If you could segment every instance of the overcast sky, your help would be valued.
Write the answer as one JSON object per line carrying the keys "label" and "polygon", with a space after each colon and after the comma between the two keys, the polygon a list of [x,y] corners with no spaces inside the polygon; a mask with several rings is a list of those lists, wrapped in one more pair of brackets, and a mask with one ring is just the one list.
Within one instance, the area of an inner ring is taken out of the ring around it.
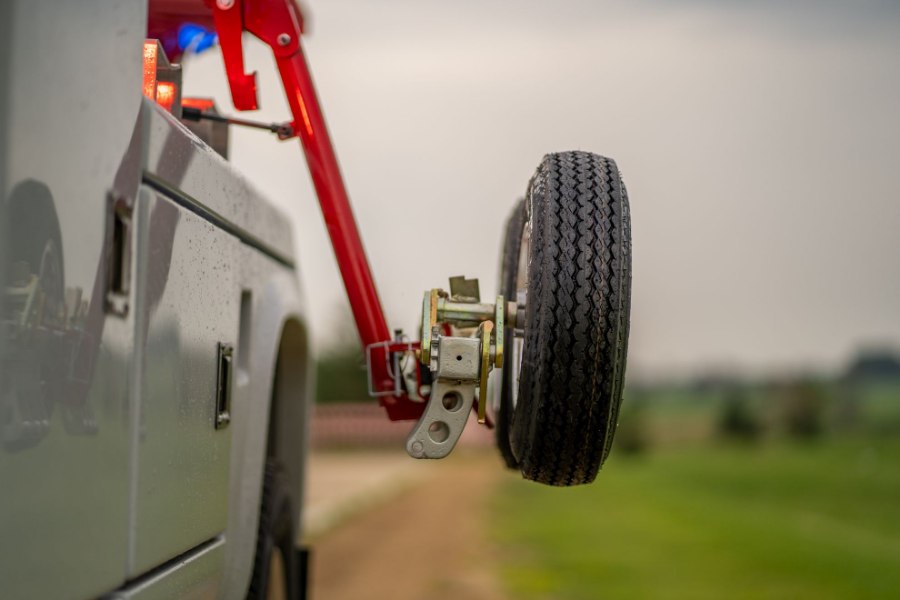
{"label": "overcast sky", "polygon": [[[305,45],[391,326],[414,331],[422,292],[459,273],[481,278],[483,297],[495,290],[502,222],[546,151],[587,149],[616,159],[628,185],[633,215],[634,271],[630,369],[632,376],[683,373],[711,366],[749,370],[840,367],[859,344],[900,344],[900,3],[888,2],[736,2],[463,1],[459,2],[332,0],[306,3],[311,27]],[[299,261],[317,340],[325,338],[346,300],[298,142],[279,143],[262,132],[234,130],[231,150],[234,163],[296,221]],[[233,110],[217,49],[186,63],[185,93],[214,96],[225,111]],[[259,44],[248,44],[248,64],[259,72],[263,120],[285,120],[289,115],[269,51]]]}

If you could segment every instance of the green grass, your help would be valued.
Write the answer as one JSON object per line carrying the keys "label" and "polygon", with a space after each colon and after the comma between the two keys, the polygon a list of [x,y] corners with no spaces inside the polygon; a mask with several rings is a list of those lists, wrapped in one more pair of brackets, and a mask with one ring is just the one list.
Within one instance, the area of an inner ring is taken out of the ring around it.
{"label": "green grass", "polygon": [[804,445],[776,442],[753,448],[709,444],[634,458],[614,455],[591,487],[556,489],[512,479],[501,487],[493,507],[493,530],[501,550],[501,569],[512,598],[900,598],[900,439],[834,440]]}

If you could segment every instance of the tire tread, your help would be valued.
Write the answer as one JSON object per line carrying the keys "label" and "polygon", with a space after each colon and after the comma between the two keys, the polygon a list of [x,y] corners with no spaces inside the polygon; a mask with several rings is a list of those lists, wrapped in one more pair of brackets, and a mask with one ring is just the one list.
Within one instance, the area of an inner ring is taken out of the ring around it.
{"label": "tire tread", "polygon": [[546,155],[530,184],[527,199],[532,228],[528,299],[526,310],[526,337],[517,411],[513,418],[512,444],[524,477],[547,484],[566,486],[592,482],[608,455],[614,435],[623,385],[629,321],[631,268],[630,249],[630,221],[627,194],[614,161],[588,152],[566,152]]}

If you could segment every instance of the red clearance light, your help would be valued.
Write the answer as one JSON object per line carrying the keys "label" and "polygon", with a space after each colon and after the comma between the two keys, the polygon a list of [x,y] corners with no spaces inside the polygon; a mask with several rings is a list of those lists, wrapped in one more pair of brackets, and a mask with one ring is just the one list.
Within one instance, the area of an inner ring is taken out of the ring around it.
{"label": "red clearance light", "polygon": [[194,108],[204,111],[214,109],[215,104],[213,100],[208,98],[184,97],[182,100],[182,106]]}
{"label": "red clearance light", "polygon": [[157,103],[171,113],[176,95],[176,85],[172,82],[160,82],[157,84],[156,99]]}
{"label": "red clearance light", "polygon": [[155,40],[145,40],[143,47],[143,94],[148,98],[156,100],[156,86],[157,80],[156,76],[158,51],[158,42]]}
{"label": "red clearance light", "polygon": [[143,95],[156,102],[167,111],[179,118],[181,117],[181,68],[179,64],[170,64],[157,39],[146,39],[143,44],[143,70],[142,91]]}

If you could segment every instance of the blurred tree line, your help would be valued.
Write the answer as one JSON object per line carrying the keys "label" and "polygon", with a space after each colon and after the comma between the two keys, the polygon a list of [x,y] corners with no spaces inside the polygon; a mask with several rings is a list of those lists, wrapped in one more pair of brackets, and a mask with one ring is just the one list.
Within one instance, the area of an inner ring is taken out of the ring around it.
{"label": "blurred tree line", "polygon": [[316,400],[318,404],[356,402],[367,402],[372,399],[368,396],[367,372],[364,354],[349,306],[343,306],[334,316],[329,330],[334,332],[329,345],[323,349],[317,358],[316,373],[317,377]]}
{"label": "blurred tree line", "polygon": [[[677,430],[669,439],[713,436],[721,440],[752,444],[768,437],[780,436],[809,442],[832,432],[872,434],[900,433],[900,357],[890,351],[866,349],[860,352],[840,375],[829,377],[797,376],[788,378],[748,381],[721,375],[699,377],[688,385],[627,386],[616,435],[616,447],[622,454],[639,455],[662,441],[660,431]],[[335,332],[333,344],[322,352],[317,361],[317,403],[369,402],[365,357],[348,309],[331,329]],[[690,414],[697,421],[708,421],[709,427],[699,429],[691,423]]]}
{"label": "blurred tree line", "polygon": [[716,374],[699,377],[687,384],[641,386],[627,385],[616,436],[616,447],[624,454],[639,454],[656,445],[712,438],[750,445],[772,436],[808,442],[833,434],[880,435],[900,433],[900,357],[892,351],[867,349],[859,352],[842,373],[830,376],[797,375],[790,377],[748,380]]}
{"label": "blurred tree line", "polygon": [[317,362],[317,403],[321,404],[347,402],[366,402],[371,400],[368,395],[365,359],[361,349],[355,348],[344,348],[339,350],[330,351],[320,356]]}

